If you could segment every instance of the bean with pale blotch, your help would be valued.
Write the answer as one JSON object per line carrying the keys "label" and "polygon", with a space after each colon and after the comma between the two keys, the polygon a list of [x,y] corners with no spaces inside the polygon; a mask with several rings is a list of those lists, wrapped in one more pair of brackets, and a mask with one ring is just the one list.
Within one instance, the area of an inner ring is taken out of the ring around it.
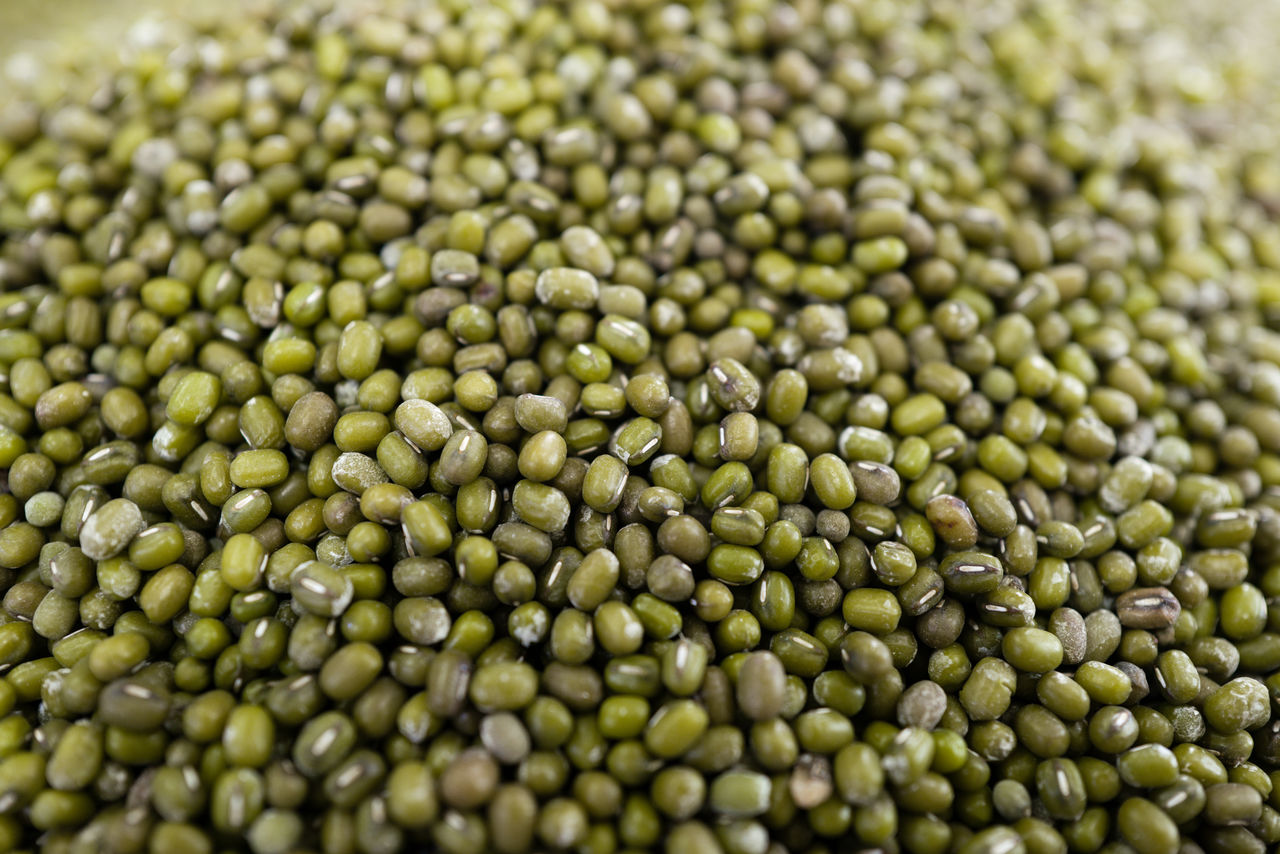
{"label": "bean with pale blotch", "polygon": [[572,309],[587,310],[593,308],[599,295],[599,284],[595,275],[588,271],[565,267],[555,267],[543,271],[538,275],[535,285],[535,295],[542,304],[558,309]]}
{"label": "bean with pale blotch", "polygon": [[453,427],[447,415],[436,405],[426,400],[413,399],[402,402],[396,409],[394,415],[394,426],[415,446],[421,450],[430,452],[439,451],[453,434]]}
{"label": "bean with pale blotch", "polygon": [[341,488],[356,495],[360,495],[371,486],[389,481],[388,477],[375,460],[367,455],[356,452],[348,452],[340,455],[334,463],[332,471],[333,480]]}
{"label": "bean with pale blotch", "polygon": [[827,801],[834,792],[834,777],[830,758],[820,754],[804,754],[797,762],[788,779],[788,791],[795,805],[802,809],[812,809]]}
{"label": "bean with pale blotch", "polygon": [[935,682],[925,680],[912,685],[903,692],[897,703],[897,716],[899,724],[904,727],[916,727],[931,731],[938,723],[947,709],[947,695],[943,688]]}
{"label": "bean with pale blotch", "polygon": [[137,534],[145,528],[145,522],[139,507],[129,499],[119,498],[108,502],[91,515],[80,530],[80,545],[86,556],[94,560],[105,560],[122,552]]}
{"label": "bean with pale blotch", "polygon": [[610,277],[614,271],[615,261],[612,251],[602,237],[590,227],[578,225],[567,228],[561,236],[560,243],[566,258],[573,266],[599,277]]}
{"label": "bean with pale blotch", "polygon": [[1217,688],[1205,701],[1203,711],[1206,722],[1219,732],[1227,734],[1254,729],[1267,723],[1271,716],[1271,701],[1265,685],[1255,678],[1241,676]]}
{"label": "bean with pale blotch", "polygon": [[1075,665],[1083,661],[1087,650],[1085,620],[1080,613],[1072,608],[1063,607],[1055,610],[1050,616],[1048,627],[1061,643],[1063,648],[1063,663],[1069,665]]}
{"label": "bean with pale blotch", "polygon": [[861,359],[854,353],[842,347],[812,352],[802,357],[796,366],[807,381],[811,389],[818,391],[832,391],[856,384],[862,379],[865,370]]}

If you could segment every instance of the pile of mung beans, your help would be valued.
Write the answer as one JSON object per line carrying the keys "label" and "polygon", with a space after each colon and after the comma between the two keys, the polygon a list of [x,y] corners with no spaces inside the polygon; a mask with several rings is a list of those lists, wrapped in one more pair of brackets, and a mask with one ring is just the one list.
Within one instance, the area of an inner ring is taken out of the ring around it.
{"label": "pile of mung beans", "polygon": [[1242,144],[1218,108],[1232,86],[1210,67],[1169,75],[1168,50],[1132,4],[1049,0],[702,0],[270,2],[182,25],[178,39],[136,31],[111,61],[83,57],[19,78],[0,99],[0,851],[84,852],[736,854],[1254,854],[1280,840],[1280,323],[1280,160]]}

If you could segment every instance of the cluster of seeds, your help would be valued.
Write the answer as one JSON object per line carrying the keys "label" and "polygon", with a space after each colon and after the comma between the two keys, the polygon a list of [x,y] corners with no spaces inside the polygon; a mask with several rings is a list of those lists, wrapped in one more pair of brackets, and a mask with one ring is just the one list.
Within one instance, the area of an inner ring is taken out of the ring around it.
{"label": "cluster of seeds", "polygon": [[813,0],[386,2],[276,2],[180,31],[138,30],[116,62],[46,70],[5,92],[0,129],[0,850],[203,852],[699,854],[1264,853],[1280,835],[1280,377],[1280,162],[1241,147],[1216,109],[1230,87],[1209,68],[1177,75],[1145,46],[1150,22],[1123,3]]}

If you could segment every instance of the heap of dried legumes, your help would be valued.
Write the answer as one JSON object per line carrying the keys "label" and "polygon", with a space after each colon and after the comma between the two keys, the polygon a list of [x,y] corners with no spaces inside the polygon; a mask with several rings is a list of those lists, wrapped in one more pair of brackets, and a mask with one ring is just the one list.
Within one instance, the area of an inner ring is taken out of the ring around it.
{"label": "heap of dried legumes", "polygon": [[1265,852],[1280,841],[1280,676],[1280,163],[1213,118],[1232,88],[1209,67],[1178,75],[1146,45],[1152,22],[1124,3],[843,0],[525,0],[326,3],[272,0],[213,21],[146,30],[106,57],[49,65],[0,96],[0,851],[91,852],[735,854],[1200,854]]}

